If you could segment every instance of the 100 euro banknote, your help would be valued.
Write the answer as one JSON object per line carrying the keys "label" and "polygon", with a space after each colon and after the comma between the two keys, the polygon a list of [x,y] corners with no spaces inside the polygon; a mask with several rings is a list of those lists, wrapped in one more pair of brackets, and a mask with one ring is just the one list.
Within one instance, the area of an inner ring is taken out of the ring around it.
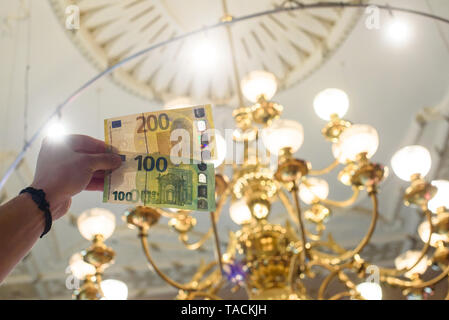
{"label": "100 euro banknote", "polygon": [[213,164],[200,163],[190,160],[175,161],[180,164],[173,163],[169,156],[158,154],[120,153],[122,160],[122,166],[111,173],[106,173],[104,187],[103,202],[113,203],[175,208],[188,210],[205,211],[215,211],[215,173]]}
{"label": "100 euro banknote", "polygon": [[108,119],[104,120],[105,138],[105,142],[115,150],[121,153],[144,153],[149,154],[158,153],[162,155],[168,155],[201,161],[207,161],[216,158],[215,141],[213,132],[214,128],[211,105],[202,105],[193,107],[158,111],[131,115]]}

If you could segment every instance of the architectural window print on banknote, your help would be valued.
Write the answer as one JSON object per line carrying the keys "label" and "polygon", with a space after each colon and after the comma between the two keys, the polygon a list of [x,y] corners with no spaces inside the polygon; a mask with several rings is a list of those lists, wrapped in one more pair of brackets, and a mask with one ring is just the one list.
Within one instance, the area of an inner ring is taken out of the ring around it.
{"label": "architectural window print on banknote", "polygon": [[213,134],[214,130],[211,105],[202,106],[140,114],[105,120],[105,142],[121,155],[123,162],[121,168],[111,173],[107,173],[105,180],[103,202],[175,208],[190,210],[209,211],[215,210],[215,173],[213,164],[205,162],[215,158],[216,152]]}

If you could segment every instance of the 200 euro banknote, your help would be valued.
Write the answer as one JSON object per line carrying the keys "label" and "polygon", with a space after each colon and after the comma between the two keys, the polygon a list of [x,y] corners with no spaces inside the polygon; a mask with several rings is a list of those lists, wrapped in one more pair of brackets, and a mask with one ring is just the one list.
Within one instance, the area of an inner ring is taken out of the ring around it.
{"label": "200 euro banknote", "polygon": [[124,116],[104,120],[105,140],[106,144],[121,153],[145,153],[147,154],[158,153],[162,155],[168,155],[201,161],[207,161],[216,158],[214,131],[214,127],[211,104],[192,107],[158,111]]}

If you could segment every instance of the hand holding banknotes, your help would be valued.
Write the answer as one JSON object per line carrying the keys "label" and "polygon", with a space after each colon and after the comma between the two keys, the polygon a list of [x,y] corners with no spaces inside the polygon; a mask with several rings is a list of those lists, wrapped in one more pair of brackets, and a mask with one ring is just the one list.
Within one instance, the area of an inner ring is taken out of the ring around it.
{"label": "hand holding banknotes", "polygon": [[[113,170],[121,166],[121,157],[111,153],[106,153],[106,146],[104,142],[87,136],[77,135],[69,135],[59,142],[52,142],[45,139],[42,145],[38,158],[35,177],[31,187],[35,190],[42,189],[45,193],[45,199],[48,203],[53,221],[61,217],[69,210],[72,197],[84,190],[103,190],[104,170]],[[23,193],[8,202],[0,206],[0,283],[23,257],[27,254],[46,227],[46,216],[31,193]]]}
{"label": "hand holding banknotes", "polygon": [[112,153],[106,153],[106,146],[104,142],[87,136],[79,135],[67,135],[63,141],[59,142],[51,142],[44,140],[38,158],[35,177],[31,187],[44,190],[47,196],[47,200],[50,204],[50,210],[55,221],[66,213],[70,206],[72,197],[84,190],[98,191],[102,191],[103,187],[105,170],[110,170],[117,169],[121,164],[121,157]]}

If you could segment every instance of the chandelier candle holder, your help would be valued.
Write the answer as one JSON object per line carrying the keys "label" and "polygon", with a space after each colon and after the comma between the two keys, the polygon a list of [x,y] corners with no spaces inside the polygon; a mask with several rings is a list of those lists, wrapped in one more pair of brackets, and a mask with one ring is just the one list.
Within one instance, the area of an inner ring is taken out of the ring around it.
{"label": "chandelier candle holder", "polygon": [[115,255],[115,251],[106,245],[104,241],[112,235],[115,228],[115,215],[105,209],[95,208],[84,212],[79,216],[77,222],[79,231],[84,238],[92,242],[90,247],[80,252],[73,255],[69,263],[70,268],[74,276],[78,279],[83,281],[82,285],[74,291],[73,295],[74,299],[81,300],[126,300],[128,294],[128,290],[126,284],[118,280],[113,279],[103,280],[104,270],[114,262]]}

